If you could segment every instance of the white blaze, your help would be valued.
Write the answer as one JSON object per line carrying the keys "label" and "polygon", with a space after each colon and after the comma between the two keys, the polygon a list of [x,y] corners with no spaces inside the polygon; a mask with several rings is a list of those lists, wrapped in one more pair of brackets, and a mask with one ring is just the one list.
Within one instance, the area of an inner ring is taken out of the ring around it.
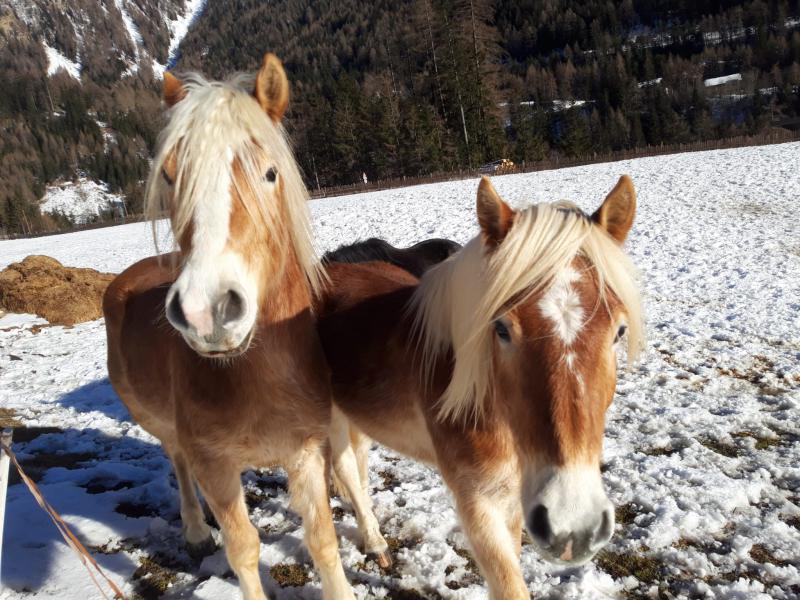
{"label": "white blaze", "polygon": [[539,307],[543,315],[551,322],[556,333],[565,345],[569,346],[574,342],[583,326],[584,320],[584,312],[579,295],[572,284],[580,279],[580,274],[570,267],[556,277],[553,283],[539,303]]}

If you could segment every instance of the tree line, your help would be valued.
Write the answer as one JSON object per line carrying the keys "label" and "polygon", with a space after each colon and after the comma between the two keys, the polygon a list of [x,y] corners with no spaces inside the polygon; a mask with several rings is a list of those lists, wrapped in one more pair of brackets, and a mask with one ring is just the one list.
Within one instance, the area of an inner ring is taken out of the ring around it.
{"label": "tree line", "polygon": [[[699,2],[536,0],[410,0],[403,2],[352,0],[308,2],[281,0],[265,5],[254,0],[237,0],[234,7],[210,4],[206,14],[182,44],[181,68],[204,70],[219,78],[236,69],[255,69],[264,49],[271,49],[284,58],[293,83],[293,103],[288,121],[310,186],[352,183],[366,173],[369,178],[389,178],[474,167],[501,157],[528,162],[558,155],[573,157],[663,143],[669,144],[760,133],[771,127],[796,127],[800,110],[800,13],[797,1]],[[742,79],[707,88],[704,80],[737,73]]]}
{"label": "tree line", "polygon": [[[797,129],[800,121],[800,6],[797,0],[712,1],[600,0],[276,0],[266,4],[257,0],[210,1],[182,43],[176,70],[198,70],[216,79],[257,68],[266,49],[283,58],[293,87],[287,122],[309,188],[359,182],[363,173],[373,180],[474,168],[499,157],[528,162],[561,156],[573,158],[664,143],[671,144],[757,134],[776,127]],[[9,199],[28,220],[35,219],[35,199],[55,176],[81,169],[126,195],[131,213],[141,208],[141,184],[160,122],[156,82],[145,67],[134,76],[108,75],[109,64],[96,67],[101,84],[85,76],[80,84],[64,76],[44,77],[41,50],[15,50],[13,65],[0,57],[0,86],[14,91],[0,99],[0,118],[11,133],[0,145],[1,176],[11,167],[16,183],[0,196],[0,228],[18,230],[20,218],[9,216]],[[101,122],[117,141],[110,144]],[[712,79],[732,75],[726,83]]]}

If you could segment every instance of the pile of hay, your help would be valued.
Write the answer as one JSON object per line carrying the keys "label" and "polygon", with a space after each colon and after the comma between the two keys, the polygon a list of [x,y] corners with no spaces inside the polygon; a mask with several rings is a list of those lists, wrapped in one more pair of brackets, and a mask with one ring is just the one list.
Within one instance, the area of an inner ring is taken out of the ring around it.
{"label": "pile of hay", "polygon": [[65,267],[52,257],[32,255],[27,257],[21,262],[12,264],[0,273],[0,309],[13,313],[30,313],[38,315],[55,325],[71,325],[100,318],[102,314],[102,300],[105,289],[115,276],[90,269]]}

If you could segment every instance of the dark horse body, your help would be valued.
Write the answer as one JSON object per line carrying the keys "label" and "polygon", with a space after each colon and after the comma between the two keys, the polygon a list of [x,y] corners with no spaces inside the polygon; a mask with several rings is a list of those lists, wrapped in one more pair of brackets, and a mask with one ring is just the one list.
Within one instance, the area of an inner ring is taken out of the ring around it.
{"label": "dark horse body", "polygon": [[371,238],[366,240],[342,246],[323,255],[323,264],[338,263],[359,263],[375,261],[386,262],[402,268],[418,278],[422,276],[429,268],[441,262],[462,248],[457,242],[440,238],[431,239],[419,242],[407,248],[397,248],[382,239]]}

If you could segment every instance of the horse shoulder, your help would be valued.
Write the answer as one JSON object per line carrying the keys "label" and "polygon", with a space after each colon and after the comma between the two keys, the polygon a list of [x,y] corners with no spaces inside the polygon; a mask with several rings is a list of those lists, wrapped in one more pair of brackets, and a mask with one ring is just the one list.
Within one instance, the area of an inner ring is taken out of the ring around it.
{"label": "horse shoulder", "polygon": [[103,311],[107,321],[118,321],[122,319],[127,302],[131,296],[144,292],[173,281],[176,275],[175,270],[172,266],[176,257],[173,253],[162,257],[157,256],[147,257],[130,266],[116,277],[109,285],[104,294],[103,303]]}

